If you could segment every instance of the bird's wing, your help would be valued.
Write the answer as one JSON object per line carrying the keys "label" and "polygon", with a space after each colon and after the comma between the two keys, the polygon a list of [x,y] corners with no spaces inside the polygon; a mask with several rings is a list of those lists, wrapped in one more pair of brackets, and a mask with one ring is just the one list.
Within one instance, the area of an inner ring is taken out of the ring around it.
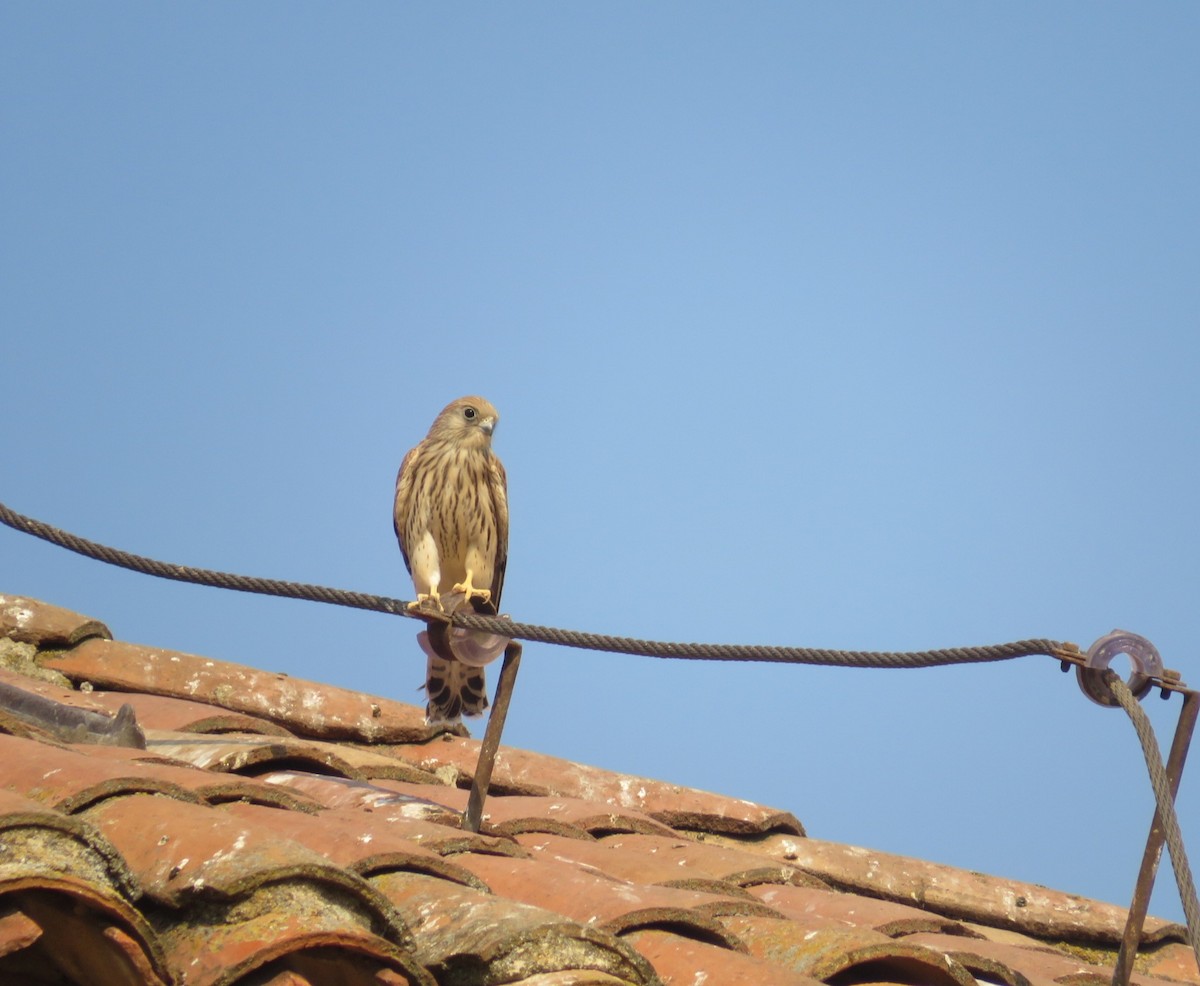
{"label": "bird's wing", "polygon": [[491,600],[498,614],[506,567],[508,548],[509,511],[508,507],[506,473],[502,462],[494,455],[490,455],[488,483],[496,525],[496,553],[493,565],[493,576],[491,588]]}
{"label": "bird's wing", "polygon": [[394,509],[394,527],[406,568],[411,575],[411,565],[408,547],[406,543],[406,530],[413,503],[415,467],[421,452],[421,446],[417,445],[404,456],[397,475]]}

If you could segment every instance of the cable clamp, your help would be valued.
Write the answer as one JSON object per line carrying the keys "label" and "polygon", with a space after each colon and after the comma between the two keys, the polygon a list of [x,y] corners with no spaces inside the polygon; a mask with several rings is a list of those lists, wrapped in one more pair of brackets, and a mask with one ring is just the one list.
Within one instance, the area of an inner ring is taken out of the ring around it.
{"label": "cable clamp", "polygon": [[[1082,662],[1076,665],[1077,683],[1086,696],[1096,704],[1114,708],[1119,705],[1104,679],[1104,673],[1118,655],[1125,654],[1130,660],[1133,669],[1125,684],[1137,699],[1142,700],[1156,682],[1166,683],[1161,657],[1153,644],[1142,636],[1124,630],[1115,630],[1093,642]],[[1179,675],[1171,672],[1177,682]]]}

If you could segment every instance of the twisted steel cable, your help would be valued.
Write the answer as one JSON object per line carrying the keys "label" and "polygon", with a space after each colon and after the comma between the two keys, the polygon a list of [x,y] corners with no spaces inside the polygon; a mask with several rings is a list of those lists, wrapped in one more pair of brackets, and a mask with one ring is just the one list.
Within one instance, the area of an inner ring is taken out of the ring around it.
{"label": "twisted steel cable", "polygon": [[404,600],[304,583],[246,576],[162,562],[94,542],[23,515],[0,503],[0,523],[99,561],[157,577],[215,587],[358,608],[424,620],[445,619],[453,625],[517,639],[592,650],[662,658],[740,662],[786,663],[863,668],[918,668],[1001,661],[1032,655],[1059,655],[1072,646],[1049,639],[1029,639],[1004,644],[904,652],[854,651],[785,646],[666,642],[570,630],[513,621],[503,618],[461,613],[447,618],[425,611],[410,611]]}
{"label": "twisted steel cable", "polygon": [[1104,679],[1116,700],[1130,717],[1142,748],[1156,802],[1159,818],[1161,822],[1184,912],[1189,943],[1200,965],[1200,906],[1185,849],[1170,783],[1150,720],[1134,694],[1120,677],[1110,670],[1105,670]]}

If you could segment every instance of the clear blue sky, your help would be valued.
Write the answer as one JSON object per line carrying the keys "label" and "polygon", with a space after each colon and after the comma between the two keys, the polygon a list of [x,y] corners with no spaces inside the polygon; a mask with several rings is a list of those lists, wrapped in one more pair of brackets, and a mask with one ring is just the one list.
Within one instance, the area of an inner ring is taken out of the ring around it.
{"label": "clear blue sky", "polygon": [[[0,320],[5,436],[0,501],[98,541],[174,562],[412,597],[389,519],[395,468],[446,401],[478,391],[502,410],[495,444],[509,471],[512,525],[504,609],[523,621],[667,639],[905,650],[1046,636],[1087,644],[1117,626],[1145,634],[1198,687],[1200,272],[1200,6],[1182,3],[930,4],[155,4],[8,3],[0,7]],[[1139,751],[1125,715],[1092,706],[1049,658],[954,670],[879,672],[667,662],[529,646],[505,738],[514,745],[792,809],[815,836],[923,857],[1127,903],[1153,806]],[[104,566],[0,528],[0,590],[40,597],[105,619],[119,638],[218,657],[416,702],[423,671],[411,621],[158,581]],[[1193,858],[1200,858],[1200,761],[1180,795]],[[1153,911],[1181,915],[1165,860]],[[1181,703],[1147,703],[1167,739]]]}

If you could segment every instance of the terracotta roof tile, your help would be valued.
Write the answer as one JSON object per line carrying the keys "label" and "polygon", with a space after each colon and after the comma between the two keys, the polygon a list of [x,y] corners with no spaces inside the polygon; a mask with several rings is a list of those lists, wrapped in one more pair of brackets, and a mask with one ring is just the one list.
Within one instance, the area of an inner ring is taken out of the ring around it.
{"label": "terracotta roof tile", "polygon": [[90,637],[112,638],[112,634],[103,623],[51,604],[20,596],[0,594],[0,636],[17,642],[31,644],[40,649],[60,647],[71,647]]}
{"label": "terracotta roof tile", "polygon": [[908,943],[896,943],[887,936],[867,928],[825,926],[816,931],[808,922],[744,917],[729,917],[722,920],[747,946],[751,954],[820,980],[838,979],[859,982],[881,981],[922,983],[926,986],[973,986],[975,978],[966,968],[943,954]]}
{"label": "terracotta roof tile", "polygon": [[[905,903],[912,903],[933,912],[1019,931],[1041,938],[1118,943],[1124,926],[1125,910],[1117,906],[1047,889],[1038,885],[1004,879],[934,863],[858,847],[812,839],[772,835],[753,843],[754,850],[804,869],[837,888]],[[1150,943],[1185,936],[1180,925],[1148,917],[1144,937]]]}
{"label": "terracotta roof tile", "polygon": [[586,970],[567,970],[560,972],[537,974],[517,981],[513,986],[622,986],[627,980],[617,978],[601,972]]}
{"label": "terracotta roof tile", "polygon": [[[741,835],[755,835],[776,831],[802,836],[804,830],[797,819],[790,813],[739,800],[637,776],[620,774],[528,751],[503,748],[497,756],[491,783],[497,793],[572,798],[645,813],[668,827]],[[448,768],[469,785],[479,754],[479,741],[464,737],[443,736],[439,742],[390,746],[395,755],[430,771]]]}
{"label": "terracotta roof tile", "polygon": [[139,723],[146,729],[168,732],[179,732],[203,734],[246,733],[285,737],[293,735],[286,729],[275,723],[257,717],[224,710],[204,703],[164,696],[134,693],[93,691],[88,695],[92,702],[111,713],[115,713],[125,703],[132,704]]}
{"label": "terracotta roof tile", "polygon": [[228,814],[318,851],[337,866],[344,867],[362,876],[372,876],[391,871],[423,873],[488,892],[486,885],[469,871],[445,859],[441,854],[414,841],[403,826],[397,826],[384,815],[368,812],[327,811],[315,816],[242,803],[227,805],[225,809]]}
{"label": "terracotta roof tile", "polygon": [[89,639],[68,651],[45,658],[42,665],[60,672],[77,684],[88,682],[94,687],[195,700],[281,724],[300,735],[333,739],[357,739],[367,742],[398,741],[427,738],[432,734],[419,708],[274,673],[183,653],[101,639]]}
{"label": "terracotta roof tile", "polygon": [[743,897],[644,885],[612,879],[560,861],[462,854],[454,860],[481,878],[496,894],[553,911],[583,923],[593,924],[617,934],[648,926],[672,926],[692,936],[734,948],[742,947],[715,918],[729,914],[774,914],[770,908]]}
{"label": "terracotta roof tile", "polygon": [[393,758],[356,747],[289,736],[272,736],[226,733],[207,735],[152,730],[147,732],[147,749],[206,770],[240,773],[253,776],[289,767],[355,779],[364,779],[368,777],[434,781],[433,777]]}
{"label": "terracotta roof tile", "polygon": [[850,893],[807,887],[758,885],[750,890],[758,899],[792,917],[815,927],[825,922],[831,927],[867,927],[892,938],[919,932],[938,932],[965,936],[971,934],[964,925],[918,908]]}
{"label": "terracotta roof tile", "polygon": [[558,913],[419,874],[392,872],[371,878],[373,882],[395,905],[412,927],[420,960],[442,980],[469,982],[503,982],[535,972],[597,969],[628,983],[654,984],[654,971],[628,944],[604,930],[565,919]]}
{"label": "terracotta roof tile", "polygon": [[99,832],[82,820],[68,816],[12,792],[0,790],[0,841],[4,855],[0,857],[0,872],[13,879],[52,877],[79,878],[104,895],[137,898],[137,889],[131,872],[118,852]]}
{"label": "terracotta roof tile", "polygon": [[1005,980],[1020,975],[1036,986],[1063,981],[1067,977],[1101,977],[1105,983],[1111,983],[1111,972],[1053,947],[1025,948],[1008,944],[936,934],[921,933],[910,937],[911,942],[946,954],[965,966],[977,976],[985,972],[995,975],[998,970],[1005,970]]}
{"label": "terracotta roof tile", "polygon": [[[459,827],[480,743],[427,729],[417,707],[217,661],[109,640],[99,622],[22,597],[0,596],[0,907],[0,982],[190,986],[278,986],[509,983],[531,986],[655,986],[660,983],[785,984],[886,982],[962,986],[978,981],[1013,986],[1107,984],[1125,913],[1112,905],[895,855],[806,838],[795,816],[777,809],[502,747],[480,835]],[[1200,975],[1178,925],[1152,920],[1136,967],[1135,984],[1200,983]]]}
{"label": "terracotta roof tile", "polygon": [[778,964],[657,929],[636,931],[627,938],[654,966],[665,984],[721,983],[725,986],[813,986],[821,981],[788,969]]}
{"label": "terracotta roof tile", "polygon": [[766,861],[756,854],[733,848],[712,845],[677,836],[633,834],[612,836],[592,841],[570,840],[542,834],[517,835],[516,841],[538,855],[571,861],[597,870],[615,878],[650,884],[729,893],[747,886],[762,884],[796,883],[821,887],[825,885],[797,868],[783,865],[764,865]]}
{"label": "terracotta roof tile", "polygon": [[1195,956],[1187,945],[1179,942],[1169,942],[1159,947],[1145,950],[1143,955],[1139,956],[1140,966],[1147,975],[1163,979],[1192,983],[1197,982],[1197,969]]}
{"label": "terracotta roof tile", "polygon": [[124,899],[105,892],[85,880],[68,877],[0,877],[0,902],[7,932],[0,954],[0,974],[6,982],[59,982],[40,978],[41,970],[55,969],[74,977],[67,982],[167,984],[173,980],[160,942],[143,916]]}
{"label": "terracotta roof tile", "polygon": [[[319,810],[320,805],[302,793],[267,783],[261,779],[194,769],[192,765],[150,751],[110,746],[71,747],[76,752],[85,751],[89,761],[96,763],[107,761],[124,765],[123,770],[129,778],[157,778],[190,792],[199,800],[212,804],[239,801],[291,809],[310,813]],[[162,793],[169,793],[162,787]]]}
{"label": "terracotta roof tile", "polygon": [[491,799],[485,806],[483,820],[489,831],[514,836],[524,833],[544,833],[575,837],[583,835],[598,836],[612,833],[674,835],[671,828],[637,810],[620,806],[599,806],[593,801],[565,797],[515,796]]}

